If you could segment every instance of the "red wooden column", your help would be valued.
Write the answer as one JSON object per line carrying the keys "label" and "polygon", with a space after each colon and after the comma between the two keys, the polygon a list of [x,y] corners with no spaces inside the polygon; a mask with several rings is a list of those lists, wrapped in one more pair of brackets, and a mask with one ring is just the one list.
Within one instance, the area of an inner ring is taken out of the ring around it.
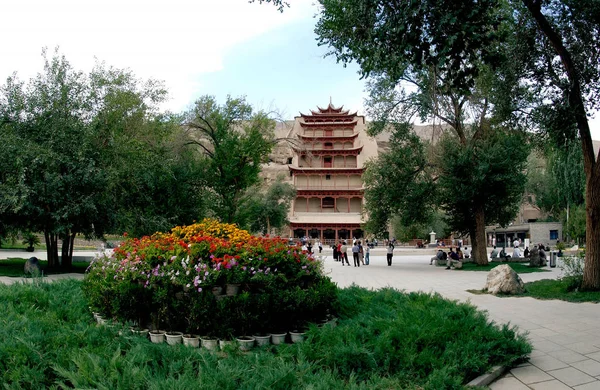
{"label": "red wooden column", "polygon": [[306,212],[310,211],[309,210],[309,198],[307,195],[306,202]]}

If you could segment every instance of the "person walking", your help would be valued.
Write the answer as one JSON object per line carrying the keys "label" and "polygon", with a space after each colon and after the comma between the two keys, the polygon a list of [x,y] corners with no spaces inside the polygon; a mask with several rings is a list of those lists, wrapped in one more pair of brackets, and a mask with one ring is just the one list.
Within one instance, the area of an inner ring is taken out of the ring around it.
{"label": "person walking", "polygon": [[357,242],[356,240],[352,248],[352,252],[353,256],[354,267],[360,267],[359,254],[359,246]]}
{"label": "person walking", "polygon": [[333,257],[334,261],[338,262],[338,245],[334,243],[332,246]]}
{"label": "person walking", "polygon": [[393,243],[390,241],[388,245],[387,252],[387,260],[388,266],[391,266],[392,264],[393,253],[394,247]]}
{"label": "person walking", "polygon": [[340,254],[339,254],[341,257],[342,265],[344,265],[344,259],[348,266],[350,265],[348,259],[347,250],[347,246],[345,241],[343,241],[340,248]]}
{"label": "person walking", "polygon": [[368,244],[365,247],[365,265],[367,265],[368,266],[370,262],[370,248]]}
{"label": "person walking", "polygon": [[360,264],[365,265],[364,260],[364,249],[363,244],[362,246],[360,239],[357,244],[358,244],[359,250],[359,258]]}

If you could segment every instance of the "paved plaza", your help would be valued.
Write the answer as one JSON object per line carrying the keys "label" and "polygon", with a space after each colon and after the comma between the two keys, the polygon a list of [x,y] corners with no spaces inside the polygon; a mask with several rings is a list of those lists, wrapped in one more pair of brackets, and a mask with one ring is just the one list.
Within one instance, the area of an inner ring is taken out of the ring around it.
{"label": "paved plaza", "polygon": [[[490,318],[499,323],[510,323],[518,326],[521,331],[526,332],[534,347],[529,362],[513,369],[490,386],[491,390],[504,390],[537,389],[550,390],[557,389],[600,390],[600,305],[589,303],[570,303],[556,300],[546,301],[529,298],[499,298],[489,295],[470,294],[467,289],[483,289],[488,272],[475,272],[447,270],[443,267],[430,266],[429,261],[435,251],[396,248],[392,267],[387,266],[384,249],[372,250],[370,266],[343,266],[338,262],[333,261],[330,248],[323,251],[325,271],[341,287],[356,285],[369,288],[391,287],[407,291],[436,292],[447,298],[468,302],[489,313]],[[560,268],[548,269],[552,272],[520,274],[524,282],[560,277]],[[0,277],[1,283],[10,283],[20,279]],[[68,277],[68,275],[50,276],[50,279]],[[83,275],[73,275],[79,278]]]}

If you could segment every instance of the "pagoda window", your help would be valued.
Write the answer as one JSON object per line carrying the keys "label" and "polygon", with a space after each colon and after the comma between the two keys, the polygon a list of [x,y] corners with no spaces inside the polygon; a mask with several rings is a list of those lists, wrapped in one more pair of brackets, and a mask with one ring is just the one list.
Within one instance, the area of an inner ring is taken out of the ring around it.
{"label": "pagoda window", "polygon": [[333,164],[332,163],[332,157],[324,157],[323,162],[323,167],[328,168],[332,168]]}
{"label": "pagoda window", "polygon": [[335,202],[334,198],[330,197],[326,197],[322,199],[322,207],[325,208],[334,208],[335,206]]}
{"label": "pagoda window", "polygon": [[333,143],[329,142],[325,142],[323,146],[324,149],[333,149]]}
{"label": "pagoda window", "polygon": [[287,164],[292,164],[293,160],[293,159],[292,157],[288,157],[287,160]]}
{"label": "pagoda window", "polygon": [[325,180],[331,180],[331,175],[326,175],[325,178]]}
{"label": "pagoda window", "polygon": [[325,130],[325,136],[329,136],[327,137],[333,136],[333,130]]}

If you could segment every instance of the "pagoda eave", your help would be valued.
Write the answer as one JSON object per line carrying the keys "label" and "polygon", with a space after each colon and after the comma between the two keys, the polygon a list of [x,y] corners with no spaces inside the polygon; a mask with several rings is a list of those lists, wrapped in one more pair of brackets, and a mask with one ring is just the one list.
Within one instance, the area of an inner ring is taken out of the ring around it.
{"label": "pagoda eave", "polygon": [[313,189],[296,189],[297,196],[302,197],[308,197],[306,196],[315,197],[332,197],[341,196],[345,197],[350,196],[364,196],[364,189],[321,189],[317,190]]}
{"label": "pagoda eave", "polygon": [[345,223],[310,223],[294,222],[290,222],[290,227],[295,228],[306,228],[310,229],[313,228],[317,229],[321,228],[328,229],[326,228],[341,229],[351,227],[360,228],[362,223],[355,223],[351,222]]}
{"label": "pagoda eave", "polygon": [[347,155],[358,155],[362,150],[363,146],[361,145],[360,147],[348,149],[305,149],[293,148],[294,151],[300,155],[330,155],[334,156]]}
{"label": "pagoda eave", "polygon": [[354,132],[352,135],[346,136],[310,136],[302,134],[297,134],[298,137],[304,140],[313,140],[338,141],[342,141],[347,140],[349,141],[354,139],[358,137],[358,132]]}
{"label": "pagoda eave", "polygon": [[350,126],[355,127],[359,121],[356,119],[349,121],[326,121],[316,122],[318,121],[312,122],[299,122],[300,126],[304,128],[314,129],[329,128],[338,128],[341,126]]}
{"label": "pagoda eave", "polygon": [[321,175],[326,174],[324,175],[333,174],[361,174],[364,172],[364,168],[305,168],[289,166],[290,170],[295,173],[300,173],[310,175]]}

